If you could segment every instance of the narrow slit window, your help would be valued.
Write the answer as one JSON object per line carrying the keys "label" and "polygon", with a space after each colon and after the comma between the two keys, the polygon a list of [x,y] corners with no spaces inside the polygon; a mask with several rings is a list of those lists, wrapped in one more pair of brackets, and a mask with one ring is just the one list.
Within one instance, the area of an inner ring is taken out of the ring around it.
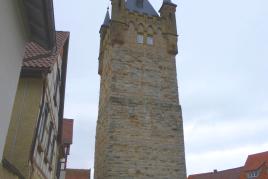
{"label": "narrow slit window", "polygon": [[148,36],[147,39],[147,44],[149,45],[153,45],[154,44],[154,40],[152,36]]}
{"label": "narrow slit window", "polygon": [[169,13],[169,18],[171,22],[173,21],[173,17],[172,13]]}
{"label": "narrow slit window", "polygon": [[137,41],[138,44],[143,44],[144,38],[142,34],[138,34],[137,37],[136,41]]}

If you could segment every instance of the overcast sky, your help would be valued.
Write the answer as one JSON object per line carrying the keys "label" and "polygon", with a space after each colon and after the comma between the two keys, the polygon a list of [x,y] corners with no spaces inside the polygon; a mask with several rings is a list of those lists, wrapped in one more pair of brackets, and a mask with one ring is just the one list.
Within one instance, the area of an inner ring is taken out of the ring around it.
{"label": "overcast sky", "polygon": [[[178,78],[180,98],[183,109],[186,149],[187,170],[189,174],[211,171],[215,169],[221,170],[244,165],[247,155],[268,150],[267,128],[268,124],[268,29],[268,0],[172,0],[178,5],[177,12],[177,23],[180,36],[179,41],[179,53],[177,57]],[[110,0],[55,0],[54,4],[57,30],[71,31],[67,80],[65,108],[65,117],[75,119],[74,138],[74,143],[71,147],[71,153],[68,166],[72,168],[94,168],[94,156],[95,132],[98,108],[99,86],[100,80],[98,73],[99,28],[104,18],[107,6],[110,5]],[[160,7],[163,0],[150,0],[157,11]]]}

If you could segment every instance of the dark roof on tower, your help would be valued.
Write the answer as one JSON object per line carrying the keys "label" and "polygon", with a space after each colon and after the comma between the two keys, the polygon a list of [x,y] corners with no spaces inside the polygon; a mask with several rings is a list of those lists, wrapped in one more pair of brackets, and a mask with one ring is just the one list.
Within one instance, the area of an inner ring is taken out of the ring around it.
{"label": "dark roof on tower", "polygon": [[106,15],[103,23],[102,26],[109,26],[110,22],[110,18],[109,9],[107,9]]}
{"label": "dark roof on tower", "polygon": [[175,5],[177,4],[175,4],[170,0],[163,0],[163,4]]}
{"label": "dark roof on tower", "polygon": [[155,10],[151,4],[148,0],[127,0],[126,4],[126,8],[130,11],[133,12],[137,12],[143,14],[148,14],[150,16],[159,16],[157,12]]}
{"label": "dark roof on tower", "polygon": [[159,11],[160,13],[164,5],[168,5],[176,7],[178,6],[175,4],[170,0],[163,0],[163,3]]}

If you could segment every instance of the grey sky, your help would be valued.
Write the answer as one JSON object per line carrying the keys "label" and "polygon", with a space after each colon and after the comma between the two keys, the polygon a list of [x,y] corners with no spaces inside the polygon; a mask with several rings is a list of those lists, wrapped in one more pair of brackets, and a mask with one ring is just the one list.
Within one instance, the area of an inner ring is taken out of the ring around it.
{"label": "grey sky", "polygon": [[[268,124],[268,37],[268,0],[179,0],[172,0],[178,4],[177,18],[180,37],[179,42],[180,53],[177,57],[177,62],[180,98],[183,110],[185,133],[187,166],[188,174],[211,171],[216,168],[220,170],[243,165],[248,154],[268,150],[267,128]],[[74,168],[93,168],[94,162],[94,150],[95,128],[97,117],[99,88],[98,63],[99,37],[99,28],[104,18],[107,6],[111,4],[109,0],[100,0],[96,1],[86,0],[56,0],[55,5],[55,16],[58,30],[66,30],[71,32],[66,95],[65,117],[75,118],[74,143],[71,148],[71,153],[68,166]],[[150,0],[154,7],[158,10],[163,0]]]}

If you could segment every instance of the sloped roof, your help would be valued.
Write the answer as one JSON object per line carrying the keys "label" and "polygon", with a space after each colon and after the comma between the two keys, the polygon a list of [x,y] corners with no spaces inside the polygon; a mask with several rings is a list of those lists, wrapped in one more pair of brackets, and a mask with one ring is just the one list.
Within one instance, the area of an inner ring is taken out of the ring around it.
{"label": "sloped roof", "polygon": [[90,170],[76,169],[66,169],[66,174],[65,179],[90,179]]}
{"label": "sloped roof", "polygon": [[163,4],[167,4],[175,6],[174,5],[176,6],[176,4],[175,4],[170,0],[163,0]]}
{"label": "sloped roof", "polygon": [[69,32],[56,32],[56,49],[55,49],[52,51],[47,50],[42,47],[38,44],[34,42],[31,42],[26,45],[25,50],[25,55],[23,61],[23,68],[40,69],[48,69],[52,67],[52,66],[56,61],[59,54],[60,54],[63,47],[70,34]]}
{"label": "sloped roof", "polygon": [[[150,16],[159,16],[158,14],[153,7],[149,1],[147,0],[127,0],[126,4],[126,8],[130,11],[133,12],[137,12],[143,14],[144,14],[144,13],[149,15]],[[140,6],[138,5],[138,1],[139,1],[144,4],[141,5],[143,6]]]}
{"label": "sloped roof", "polygon": [[63,133],[62,138],[63,138],[62,140],[63,144],[72,144],[73,142],[73,126],[74,120],[72,119],[63,119],[63,131],[62,131]]}
{"label": "sloped roof", "polygon": [[257,154],[249,155],[246,162],[243,170],[245,171],[249,171],[258,169],[264,164],[268,165],[268,151],[266,152],[259,153]]}
{"label": "sloped roof", "polygon": [[243,167],[238,167],[240,168],[228,169],[230,170],[219,171],[215,172],[207,173],[192,175],[189,176],[188,179],[239,179],[240,175],[241,170],[242,172]]}
{"label": "sloped roof", "polygon": [[110,16],[108,8],[106,14],[103,24],[101,25],[104,26],[109,26],[110,22]]}

